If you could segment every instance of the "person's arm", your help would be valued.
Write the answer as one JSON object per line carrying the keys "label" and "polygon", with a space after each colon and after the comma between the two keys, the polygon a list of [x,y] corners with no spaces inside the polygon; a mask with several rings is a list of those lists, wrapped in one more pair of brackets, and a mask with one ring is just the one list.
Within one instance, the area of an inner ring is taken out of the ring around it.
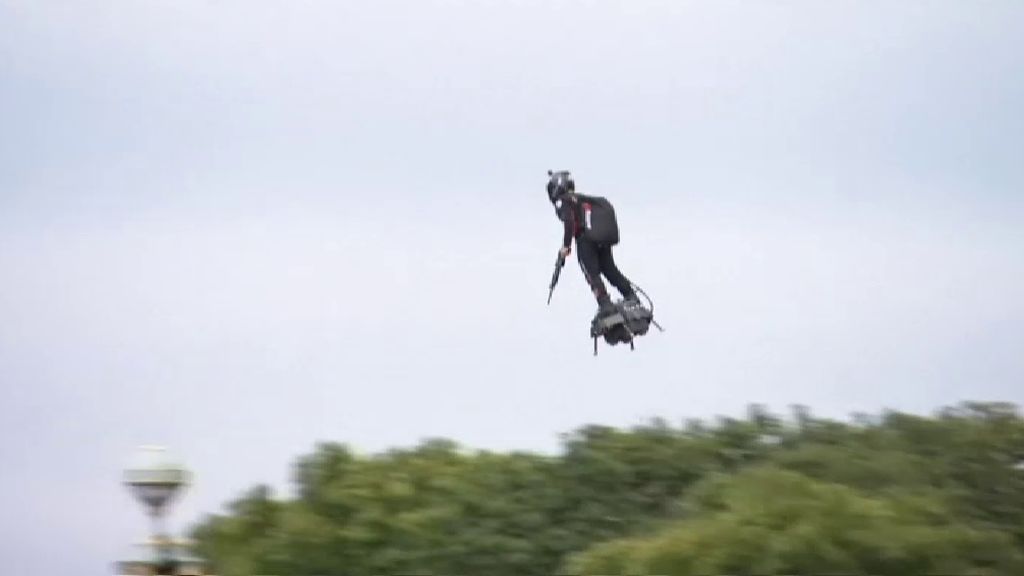
{"label": "person's arm", "polygon": [[574,235],[575,221],[575,212],[572,208],[572,203],[564,202],[561,208],[562,214],[561,214],[564,227],[563,239],[561,251],[564,255],[568,255],[571,251],[572,240]]}

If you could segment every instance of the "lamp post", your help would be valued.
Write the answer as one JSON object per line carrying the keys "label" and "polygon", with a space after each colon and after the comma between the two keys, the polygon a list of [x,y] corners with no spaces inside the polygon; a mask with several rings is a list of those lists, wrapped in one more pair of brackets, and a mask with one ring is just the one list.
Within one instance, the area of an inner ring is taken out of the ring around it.
{"label": "lamp post", "polygon": [[174,545],[164,523],[170,506],[174,500],[191,482],[191,474],[181,463],[172,458],[164,448],[155,446],[143,446],[136,453],[124,474],[124,483],[132,493],[145,507],[152,523],[153,539],[156,554],[155,565],[155,575],[176,574],[177,568],[173,550]]}

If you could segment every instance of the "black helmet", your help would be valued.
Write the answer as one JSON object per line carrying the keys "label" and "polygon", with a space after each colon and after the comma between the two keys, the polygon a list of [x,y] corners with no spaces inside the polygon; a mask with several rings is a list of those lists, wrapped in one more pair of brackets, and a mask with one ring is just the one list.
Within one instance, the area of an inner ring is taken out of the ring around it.
{"label": "black helmet", "polygon": [[566,171],[553,172],[550,170],[548,171],[549,179],[547,186],[547,193],[550,201],[553,205],[566,194],[575,191],[575,187],[573,179],[570,173]]}

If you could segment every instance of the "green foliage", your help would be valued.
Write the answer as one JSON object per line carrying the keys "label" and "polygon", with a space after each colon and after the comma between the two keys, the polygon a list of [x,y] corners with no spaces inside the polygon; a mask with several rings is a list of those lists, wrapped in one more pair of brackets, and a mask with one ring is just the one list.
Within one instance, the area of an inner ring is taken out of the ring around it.
{"label": "green foliage", "polygon": [[803,475],[768,467],[710,480],[696,488],[688,501],[694,517],[674,523],[653,535],[605,543],[570,559],[566,568],[572,573],[603,574],[609,573],[706,574],[754,573],[767,574],[853,573],[887,575],[938,573],[1006,574],[1019,572],[1024,565],[1009,536],[993,531],[970,527],[959,522],[943,503],[926,497],[870,498],[846,486],[817,481]]}
{"label": "green foliage", "polygon": [[225,514],[208,517],[193,530],[199,552],[224,576],[353,574],[551,574],[563,571],[597,573],[802,573],[825,570],[892,574],[927,571],[986,573],[1020,573],[1020,555],[1024,548],[1024,472],[1014,467],[1024,459],[1024,423],[1012,405],[964,404],[930,418],[897,413],[857,417],[850,423],[819,419],[797,406],[789,422],[753,405],[745,418],[721,418],[711,422],[689,420],[679,429],[659,420],[627,430],[588,425],[566,436],[560,456],[471,452],[448,440],[428,440],[417,447],[360,457],[342,444],[323,444],[297,460],[294,470],[295,499],[275,499],[269,488],[257,486],[229,504]]}

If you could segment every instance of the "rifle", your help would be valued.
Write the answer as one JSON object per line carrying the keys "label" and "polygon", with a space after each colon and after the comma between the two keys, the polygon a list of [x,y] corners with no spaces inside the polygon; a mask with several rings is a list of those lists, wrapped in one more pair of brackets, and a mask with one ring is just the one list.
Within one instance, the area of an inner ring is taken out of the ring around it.
{"label": "rifle", "polygon": [[556,260],[554,271],[551,280],[549,288],[548,305],[550,305],[551,298],[560,276],[560,272],[565,263],[565,256],[560,250]]}

